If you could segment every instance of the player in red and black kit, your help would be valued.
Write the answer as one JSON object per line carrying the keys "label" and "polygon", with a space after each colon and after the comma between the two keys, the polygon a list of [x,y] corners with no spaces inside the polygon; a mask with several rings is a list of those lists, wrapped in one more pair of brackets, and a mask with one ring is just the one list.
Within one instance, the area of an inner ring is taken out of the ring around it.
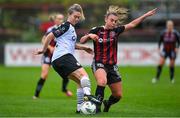
{"label": "player in red and black kit", "polygon": [[[180,43],[179,39],[180,37],[179,32],[174,29],[174,26],[173,21],[170,20],[166,22],[166,30],[165,30],[161,33],[159,42],[158,43],[158,49],[160,53],[160,60],[159,64],[157,68],[157,72],[156,77],[152,79],[152,83],[156,83],[160,76],[162,69],[163,66],[167,57],[170,59],[170,66],[169,64],[170,72],[170,77],[171,83],[174,83],[175,82],[174,77],[174,68],[176,56],[176,54],[178,50]],[[163,46],[162,51],[160,51],[161,44],[163,44]]]}
{"label": "player in red and black kit", "polygon": [[[122,88],[121,77],[118,71],[117,60],[117,52],[118,36],[123,32],[131,29],[138,25],[141,22],[147,17],[154,15],[156,11],[156,9],[150,11],[138,18],[134,20],[128,24],[122,26],[118,26],[119,23],[126,17],[127,17],[127,9],[123,8],[119,8],[118,6],[110,6],[105,17],[105,25],[103,26],[93,28],[89,33],[81,38],[80,43],[84,43],[88,40],[93,40],[94,48],[94,60],[92,65],[92,69],[94,73],[97,83],[96,93],[95,94],[98,99],[104,104],[104,112],[108,112],[111,105],[112,105],[118,102],[122,96]],[[110,95],[109,99],[103,101],[104,97],[104,90],[106,85],[108,85],[111,90],[112,94],[113,95]],[[97,105],[97,112],[101,112],[101,105]]]}
{"label": "player in red and black kit", "polygon": [[[38,98],[44,84],[46,79],[47,79],[50,66],[51,66],[51,59],[54,49],[54,48],[56,44],[55,40],[51,40],[51,42],[50,42],[48,47],[45,53],[43,54],[42,59],[42,65],[41,76],[37,84],[37,85],[34,96],[33,95],[33,99],[37,99]],[[64,20],[64,16],[61,14],[52,14],[54,15],[50,16],[50,20],[52,20],[53,21],[55,25],[48,28],[46,33],[45,34],[42,39],[42,43],[44,43],[44,40],[49,33],[53,31],[51,30],[55,27],[59,26]],[[62,84],[62,90],[67,96],[71,96],[73,95],[71,91],[69,90],[67,90],[67,85],[69,81],[69,79],[65,78],[67,79],[63,79]]]}

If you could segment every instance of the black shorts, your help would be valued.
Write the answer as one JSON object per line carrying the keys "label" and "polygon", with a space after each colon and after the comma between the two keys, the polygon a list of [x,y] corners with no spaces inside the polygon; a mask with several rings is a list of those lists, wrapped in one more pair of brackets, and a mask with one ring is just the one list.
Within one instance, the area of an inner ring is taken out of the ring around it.
{"label": "black shorts", "polygon": [[176,59],[176,52],[174,51],[166,52],[168,51],[163,50],[160,55],[166,59],[167,57],[171,59]]}
{"label": "black shorts", "polygon": [[50,56],[43,54],[41,61],[42,64],[46,64],[51,65],[51,56]]}
{"label": "black shorts", "polygon": [[82,67],[72,54],[68,54],[64,55],[61,57],[57,59],[52,62],[52,65],[55,71],[63,78],[67,78],[69,74],[70,74],[76,70]]}
{"label": "black shorts", "polygon": [[118,66],[116,65],[103,65],[105,64],[93,62],[92,65],[92,69],[94,73],[96,71],[100,68],[102,68],[106,71],[107,75],[107,84],[110,85],[114,83],[121,82],[121,77],[118,70]]}

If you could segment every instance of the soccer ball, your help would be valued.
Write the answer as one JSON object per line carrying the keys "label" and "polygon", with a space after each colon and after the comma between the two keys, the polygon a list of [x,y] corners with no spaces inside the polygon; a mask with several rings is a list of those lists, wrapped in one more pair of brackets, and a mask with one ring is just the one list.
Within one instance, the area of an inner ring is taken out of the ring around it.
{"label": "soccer ball", "polygon": [[81,108],[80,109],[80,113],[83,114],[87,115],[91,114],[95,114],[96,112],[96,105],[90,101],[85,101],[84,103],[83,101]]}

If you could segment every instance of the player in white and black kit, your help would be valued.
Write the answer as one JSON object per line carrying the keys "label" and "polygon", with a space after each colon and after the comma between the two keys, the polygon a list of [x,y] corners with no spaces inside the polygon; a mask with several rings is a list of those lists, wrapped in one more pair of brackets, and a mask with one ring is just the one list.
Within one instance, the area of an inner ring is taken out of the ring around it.
{"label": "player in white and black kit", "polygon": [[75,30],[74,25],[78,23],[80,20],[84,19],[84,16],[83,11],[80,5],[78,4],[73,4],[68,10],[68,15],[67,22],[63,23],[60,27],[55,28],[51,33],[47,35],[43,48],[37,51],[36,54],[41,54],[45,52],[49,44],[49,42],[55,38],[56,42],[55,50],[54,50],[52,58],[52,65],[56,72],[63,78],[68,77],[68,78],[73,80],[77,83],[79,87],[77,90],[78,104],[77,111],[78,113],[80,109],[80,105],[83,101],[83,98],[86,98],[84,99],[89,100],[97,104],[101,102],[95,98],[95,97],[91,95],[90,81],[88,75],[85,70],[79,63],[74,56],[74,51],[76,47],[76,49],[85,50],[89,50],[89,48],[82,46],[76,44],[77,35]]}
{"label": "player in white and black kit", "polygon": [[[45,82],[48,76],[49,71],[51,64],[51,60],[54,49],[54,48],[56,44],[55,40],[51,40],[51,42],[50,42],[47,50],[46,51],[42,56],[42,60],[41,64],[42,62],[41,69],[41,74],[40,78],[37,83],[35,91],[33,98],[34,99],[35,99],[39,98],[40,94],[40,92],[41,92]],[[55,13],[55,14],[50,15],[50,22],[51,20],[54,24],[54,25],[48,28],[45,34],[42,39],[42,43],[44,43],[44,40],[47,35],[51,32],[52,32],[52,29],[62,24],[60,23],[63,23],[64,19],[64,15],[59,13]],[[62,82],[62,93],[63,91],[66,95],[67,96],[71,96],[73,95],[71,91],[67,89],[67,84],[68,86],[69,79],[65,78],[64,78]]]}

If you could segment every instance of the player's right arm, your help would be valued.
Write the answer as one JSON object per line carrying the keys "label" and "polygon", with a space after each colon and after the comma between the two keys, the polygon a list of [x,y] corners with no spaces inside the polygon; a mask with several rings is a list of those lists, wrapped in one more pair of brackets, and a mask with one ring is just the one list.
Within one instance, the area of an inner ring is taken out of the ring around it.
{"label": "player's right arm", "polygon": [[47,35],[44,35],[41,40],[41,41],[43,45],[46,37],[46,36]]}
{"label": "player's right arm", "polygon": [[46,51],[51,40],[54,40],[55,37],[53,33],[52,32],[48,34],[44,40],[43,47],[42,49],[38,49],[35,53],[36,55],[44,53]]}
{"label": "player's right arm", "polygon": [[97,33],[98,29],[99,28],[95,27],[91,29],[88,34],[84,35],[82,38],[81,36],[80,43],[84,44],[85,43],[89,40],[95,40],[99,39],[99,36],[95,33]]}
{"label": "player's right arm", "polygon": [[100,37],[98,35],[90,33],[91,34],[84,35],[86,36],[81,37],[80,42],[80,43],[84,44],[85,43],[89,40],[92,39],[92,40],[96,40]]}
{"label": "player's right arm", "polygon": [[43,48],[36,51],[35,54],[41,54],[45,52],[46,51],[51,40],[55,40],[54,39],[59,37],[65,33],[67,30],[68,32],[69,26],[70,28],[70,23],[66,22],[67,23],[63,23],[61,26],[53,28],[52,31],[53,32],[51,32],[46,36],[43,46]]}
{"label": "player's right arm", "polygon": [[163,36],[164,32],[165,31],[161,32],[160,37],[158,43],[158,52],[160,52],[162,41],[163,43]]}

